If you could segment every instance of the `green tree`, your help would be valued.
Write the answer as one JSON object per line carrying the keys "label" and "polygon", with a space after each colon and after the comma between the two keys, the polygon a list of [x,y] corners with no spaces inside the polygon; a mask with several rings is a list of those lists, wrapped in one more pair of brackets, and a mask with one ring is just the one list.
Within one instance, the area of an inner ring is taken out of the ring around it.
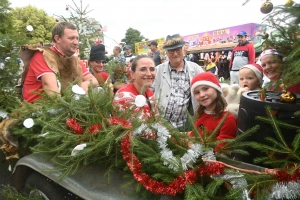
{"label": "green tree", "polygon": [[12,27],[13,21],[13,17],[11,13],[10,2],[7,0],[0,0],[0,33],[5,34],[9,33],[13,31]]}
{"label": "green tree", "polygon": [[[48,16],[46,12],[33,6],[29,5],[24,7],[19,8],[19,7],[15,8],[11,13],[12,13],[15,19],[14,22],[14,28],[18,35],[21,37],[27,38],[27,43],[31,44],[35,44],[39,41],[43,41],[45,43],[50,43],[52,39],[51,38],[52,34],[51,31],[53,27],[56,23],[54,18],[50,16]],[[29,24],[33,27],[33,31],[28,31],[26,28]]]}
{"label": "green tree", "polygon": [[125,34],[125,38],[122,39],[121,42],[125,42],[127,44],[125,45],[130,45],[132,48],[132,52],[135,52],[135,43],[140,42],[144,39],[147,40],[142,34],[141,36],[141,32],[135,29],[131,28],[127,29]]}
{"label": "green tree", "polygon": [[89,5],[88,5],[84,8],[82,4],[82,0],[80,1],[80,5],[79,6],[72,0],[74,5],[73,6],[67,5],[66,10],[70,11],[70,17],[66,18],[62,16],[57,16],[58,20],[67,21],[74,24],[77,27],[79,35],[79,44],[80,58],[83,59],[87,60],[89,57],[90,50],[91,46],[92,46],[98,43],[102,43],[104,39],[103,35],[101,31],[102,27],[100,23],[98,22],[93,18],[88,18],[87,14],[93,11],[93,8],[92,10],[88,10]]}

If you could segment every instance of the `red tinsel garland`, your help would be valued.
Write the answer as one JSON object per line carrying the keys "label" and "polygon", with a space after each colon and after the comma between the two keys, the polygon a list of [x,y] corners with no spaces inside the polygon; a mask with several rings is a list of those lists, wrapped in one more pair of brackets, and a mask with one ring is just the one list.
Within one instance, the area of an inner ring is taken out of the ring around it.
{"label": "red tinsel garland", "polygon": [[225,168],[226,167],[222,164],[217,162],[215,163],[209,164],[205,164],[201,167],[198,170],[198,172],[201,177],[205,175],[211,176],[212,175],[218,175],[223,173]]}
{"label": "red tinsel garland", "polygon": [[138,182],[142,185],[149,191],[156,194],[160,194],[171,195],[175,196],[178,193],[182,193],[185,188],[187,184],[192,184],[195,182],[196,178],[196,173],[192,170],[187,171],[183,174],[185,175],[180,175],[170,183],[168,184],[153,179],[148,175],[147,174],[142,172],[141,170],[142,166],[140,161],[139,160],[134,154],[130,153],[130,149],[131,147],[129,135],[126,135],[123,139],[121,143],[121,150],[123,157],[137,182]]}
{"label": "red tinsel garland", "polygon": [[287,168],[286,170],[278,170],[275,175],[277,177],[280,182],[292,182],[299,181],[300,179],[300,169],[298,169],[293,173],[295,174],[290,174],[286,172],[290,170]]}

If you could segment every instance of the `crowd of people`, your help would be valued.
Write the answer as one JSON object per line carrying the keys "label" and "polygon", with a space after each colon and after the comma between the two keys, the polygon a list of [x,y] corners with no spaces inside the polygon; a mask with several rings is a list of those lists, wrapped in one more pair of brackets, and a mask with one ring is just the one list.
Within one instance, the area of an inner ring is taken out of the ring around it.
{"label": "crowd of people", "polygon": [[[188,45],[180,34],[168,35],[165,40],[162,47],[165,51],[167,57],[162,57],[156,41],[151,41],[148,45],[151,51],[146,55],[133,56],[130,45],[125,46],[125,55],[121,54],[122,49],[117,45],[113,50],[113,60],[125,63],[131,78],[126,82],[116,84],[114,80],[106,70],[107,60],[105,54],[105,47],[102,43],[92,47],[90,53],[88,70],[74,55],[78,47],[78,33],[76,28],[73,24],[66,22],[60,22],[53,28],[52,35],[53,45],[49,48],[40,46],[31,50],[36,52],[30,58],[25,60],[26,75],[23,82],[23,100],[32,103],[41,97],[41,93],[45,92],[48,95],[60,95],[61,90],[66,88],[68,84],[76,79],[83,90],[87,91],[89,86],[99,87],[109,79],[114,86],[115,95],[113,102],[116,108],[125,111],[129,109],[136,109],[133,102],[140,95],[144,96],[146,100],[142,106],[141,120],[146,120],[156,115],[160,114],[181,132],[190,132],[190,136],[197,134],[202,135],[205,128],[210,134],[226,116],[226,119],[216,135],[216,140],[230,139],[235,137],[237,130],[237,119],[226,109],[227,104],[222,95],[222,90],[218,78],[219,67],[215,63],[216,58],[210,58],[208,64],[203,68],[194,62],[189,61],[189,56],[187,55]],[[242,30],[238,35],[238,45],[233,49],[229,67],[231,84],[239,84],[243,91],[261,90],[264,76],[270,80],[269,90],[274,90],[273,83],[277,82],[283,75],[284,64],[280,52],[275,49],[267,49],[262,52],[259,58],[259,63],[255,63],[255,50],[252,44],[246,40],[248,34]],[[300,94],[300,82],[286,90]],[[188,119],[188,115],[194,116],[194,125]],[[224,61],[224,52],[217,58]],[[193,125],[198,129],[198,133],[193,132]],[[60,73],[60,81],[56,74]]]}

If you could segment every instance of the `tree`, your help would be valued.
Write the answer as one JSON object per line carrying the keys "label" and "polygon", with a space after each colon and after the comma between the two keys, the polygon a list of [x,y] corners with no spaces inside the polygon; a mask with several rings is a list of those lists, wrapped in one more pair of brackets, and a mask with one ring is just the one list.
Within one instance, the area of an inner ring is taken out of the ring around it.
{"label": "tree", "polygon": [[10,14],[11,9],[10,6],[10,2],[7,0],[0,0],[0,33],[5,34],[9,33],[13,30],[12,27],[13,17],[11,13]]}
{"label": "tree", "polygon": [[93,18],[88,18],[88,14],[94,10],[88,10],[88,4],[84,9],[82,5],[82,0],[80,2],[80,6],[79,6],[72,0],[74,5],[73,7],[69,5],[67,5],[66,10],[69,11],[70,9],[70,17],[66,18],[62,16],[57,16],[58,18],[57,20],[67,21],[74,24],[77,27],[79,35],[79,44],[80,58],[83,59],[87,60],[89,56],[90,48],[95,44],[97,44],[102,43],[104,38],[102,32],[102,27],[100,23],[98,22]]}
{"label": "tree", "polygon": [[130,45],[132,48],[132,52],[135,52],[135,43],[140,42],[144,39],[147,40],[142,34],[141,36],[141,32],[135,29],[131,28],[129,28],[128,30],[127,28],[125,35],[125,39],[124,37],[121,41],[126,43],[126,45]]}
{"label": "tree", "polygon": [[[56,22],[54,18],[50,16],[48,16],[46,12],[33,6],[30,5],[25,7],[19,8],[18,7],[11,11],[15,19],[14,22],[14,28],[19,36],[20,37],[28,38],[27,39],[27,43],[31,44],[35,44],[39,41],[43,41],[45,43],[49,43],[53,40],[51,39],[52,35],[51,31]],[[33,31],[29,31],[25,28],[29,25],[33,26]]]}

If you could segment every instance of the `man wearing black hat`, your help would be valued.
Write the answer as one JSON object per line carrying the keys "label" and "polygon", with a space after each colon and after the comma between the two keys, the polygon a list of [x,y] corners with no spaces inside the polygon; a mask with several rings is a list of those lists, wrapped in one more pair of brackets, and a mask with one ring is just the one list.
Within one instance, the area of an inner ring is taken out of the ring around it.
{"label": "man wearing black hat", "polygon": [[154,61],[156,66],[157,66],[163,62],[161,62],[160,51],[158,49],[158,43],[155,41],[151,41],[148,45],[153,54],[152,57]]}
{"label": "man wearing black hat", "polygon": [[244,66],[244,65],[251,64],[255,63],[255,49],[253,45],[248,41],[247,40],[247,32],[243,31],[240,31],[237,36],[238,38],[238,42],[239,44],[235,47],[234,48],[232,52],[232,55],[229,66],[230,70],[230,84],[235,84],[233,83],[239,84],[239,72],[240,68]]}
{"label": "man wearing black hat", "polygon": [[105,46],[103,44],[99,44],[97,45],[92,47],[90,52],[90,56],[89,60],[90,64],[90,73],[96,77],[99,83],[100,84],[106,81],[109,75],[108,74],[104,69],[106,62],[105,50]]}
{"label": "man wearing black hat", "polygon": [[159,105],[160,111],[168,121],[169,120],[172,125],[177,128],[181,131],[187,131],[192,129],[187,122],[187,117],[186,111],[187,109],[192,116],[198,104],[198,103],[191,94],[191,90],[190,85],[193,77],[200,73],[204,72],[202,68],[197,64],[193,62],[188,61],[184,59],[184,55],[182,49],[185,43],[182,36],[176,34],[171,36],[169,35],[167,36],[165,41],[163,47],[166,51],[169,61],[163,63],[157,66],[157,71],[155,80],[153,84],[153,88],[155,93],[155,98],[159,100]]}

